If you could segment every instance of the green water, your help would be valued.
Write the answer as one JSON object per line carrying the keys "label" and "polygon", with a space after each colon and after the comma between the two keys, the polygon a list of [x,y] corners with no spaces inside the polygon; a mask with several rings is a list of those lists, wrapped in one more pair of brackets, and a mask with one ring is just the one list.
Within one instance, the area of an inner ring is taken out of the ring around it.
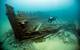
{"label": "green water", "polygon": [[[29,0],[31,1],[27,0],[28,1],[24,0],[20,1],[22,0],[0,0],[0,41],[1,41],[5,43],[3,44],[4,50],[8,50],[6,49],[11,50],[23,50],[23,46],[22,45],[22,49],[21,47],[15,48],[8,44],[9,39],[13,39],[14,37],[5,38],[7,33],[5,32],[8,32],[11,28],[9,21],[6,15],[6,11],[5,6],[6,3],[14,7],[15,12],[19,11],[34,12],[32,13],[37,12],[39,13],[35,13],[40,15],[37,15],[41,17],[39,18],[34,19],[37,21],[41,21],[43,24],[43,22],[47,22],[48,17],[51,16],[55,16],[57,18],[56,22],[57,20],[58,24],[68,23],[72,24],[76,22],[78,15],[77,16],[78,10],[77,1],[75,0],[64,0],[58,1],[58,0],[54,2],[53,1],[55,0],[42,0],[44,1],[40,0],[39,1],[37,0]],[[69,34],[71,39],[73,39],[73,41],[69,41],[71,40],[68,38],[65,38],[65,40],[68,39],[66,40],[70,43],[64,43],[63,40],[65,36],[63,35],[61,38],[61,40],[59,36],[55,37],[55,38],[52,36],[46,39],[46,41],[39,43],[32,42],[28,44],[28,42],[25,43],[27,44],[23,43],[25,44],[24,47],[24,48],[28,48],[29,49],[24,49],[25,50],[76,50],[78,43],[77,38],[74,34],[74,33],[68,31],[67,33],[65,30],[66,34]],[[5,39],[6,39],[5,42],[2,40]],[[37,19],[39,20],[36,20]]]}

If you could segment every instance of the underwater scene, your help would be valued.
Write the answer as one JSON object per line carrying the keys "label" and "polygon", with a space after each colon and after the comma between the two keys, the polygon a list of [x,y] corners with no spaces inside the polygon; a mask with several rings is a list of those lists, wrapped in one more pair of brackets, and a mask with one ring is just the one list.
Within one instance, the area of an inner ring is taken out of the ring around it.
{"label": "underwater scene", "polygon": [[79,24],[80,16],[80,0],[0,0],[0,50],[80,50],[80,22]]}

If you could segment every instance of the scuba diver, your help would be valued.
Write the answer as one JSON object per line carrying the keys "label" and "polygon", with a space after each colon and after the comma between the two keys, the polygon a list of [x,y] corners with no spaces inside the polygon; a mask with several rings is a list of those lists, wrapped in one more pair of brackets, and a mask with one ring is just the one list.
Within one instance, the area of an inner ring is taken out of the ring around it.
{"label": "scuba diver", "polygon": [[51,16],[50,16],[48,20],[49,23],[52,23],[55,19],[56,21],[56,18]]}

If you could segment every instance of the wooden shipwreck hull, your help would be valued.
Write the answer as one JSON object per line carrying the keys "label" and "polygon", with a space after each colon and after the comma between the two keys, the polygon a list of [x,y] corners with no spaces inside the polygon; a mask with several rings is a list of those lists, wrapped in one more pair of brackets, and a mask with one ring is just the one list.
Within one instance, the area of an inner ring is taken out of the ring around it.
{"label": "wooden shipwreck hull", "polygon": [[[15,38],[19,40],[29,39],[33,39],[40,38],[47,36],[47,35],[57,33],[61,28],[62,27],[55,28],[57,29],[53,28],[51,28],[47,29],[49,28],[44,29],[44,26],[43,29],[39,30],[42,25],[43,24],[36,25],[38,26],[32,25],[34,24],[29,22],[31,21],[27,21],[29,20],[25,17],[23,16],[25,15],[15,14],[14,9],[13,7],[7,4],[6,5],[6,13],[10,22],[11,25],[14,32]],[[32,27],[35,26],[34,28]]]}

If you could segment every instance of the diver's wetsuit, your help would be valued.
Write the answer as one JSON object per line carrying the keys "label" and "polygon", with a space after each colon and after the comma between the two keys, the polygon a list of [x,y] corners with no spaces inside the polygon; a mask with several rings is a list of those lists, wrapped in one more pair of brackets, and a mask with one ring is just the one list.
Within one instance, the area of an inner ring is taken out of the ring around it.
{"label": "diver's wetsuit", "polygon": [[49,17],[48,22],[51,23],[55,20],[57,19],[54,17]]}

